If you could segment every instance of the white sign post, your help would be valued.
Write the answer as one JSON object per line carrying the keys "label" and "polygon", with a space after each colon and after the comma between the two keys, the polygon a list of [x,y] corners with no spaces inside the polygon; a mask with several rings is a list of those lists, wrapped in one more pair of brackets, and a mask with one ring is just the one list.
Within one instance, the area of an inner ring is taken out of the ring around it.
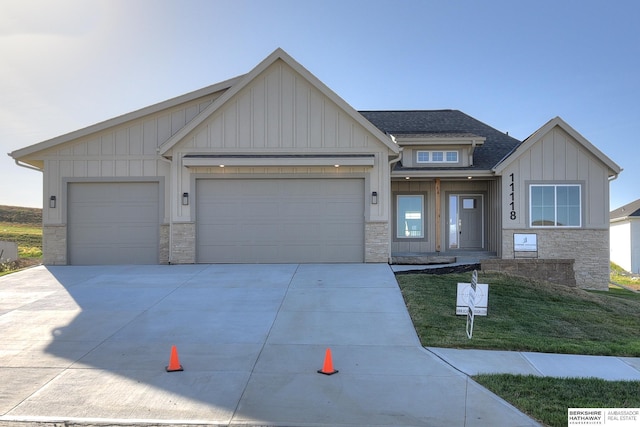
{"label": "white sign post", "polygon": [[472,337],[473,331],[475,304],[476,293],[477,283],[477,272],[478,271],[474,270],[472,275],[471,284],[469,291],[468,298],[468,308],[467,319],[466,332],[469,339],[473,338]]}

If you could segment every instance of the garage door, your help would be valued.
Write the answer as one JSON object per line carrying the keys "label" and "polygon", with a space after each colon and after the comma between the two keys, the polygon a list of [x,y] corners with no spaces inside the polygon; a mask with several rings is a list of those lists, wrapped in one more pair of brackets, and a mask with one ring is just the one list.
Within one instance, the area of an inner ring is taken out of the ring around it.
{"label": "garage door", "polygon": [[68,190],[68,210],[67,219],[69,263],[75,265],[114,264],[157,264],[159,249],[159,183],[138,182],[140,183],[70,183]]}
{"label": "garage door", "polygon": [[364,181],[360,179],[270,179],[250,180],[202,179],[197,181],[197,261],[203,263],[287,263],[318,262],[364,262]]}

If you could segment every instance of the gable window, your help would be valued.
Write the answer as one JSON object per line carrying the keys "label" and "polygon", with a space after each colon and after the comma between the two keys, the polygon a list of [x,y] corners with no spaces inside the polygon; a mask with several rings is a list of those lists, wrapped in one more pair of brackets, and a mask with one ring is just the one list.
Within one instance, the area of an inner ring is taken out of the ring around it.
{"label": "gable window", "polygon": [[424,238],[424,199],[422,195],[397,195],[397,238]]}
{"label": "gable window", "polygon": [[532,227],[580,227],[582,215],[581,200],[581,186],[577,184],[563,185],[549,184],[539,185],[530,185],[530,212],[529,225]]}
{"label": "gable window", "polygon": [[422,151],[417,151],[416,158],[416,163],[458,163],[458,151]]}

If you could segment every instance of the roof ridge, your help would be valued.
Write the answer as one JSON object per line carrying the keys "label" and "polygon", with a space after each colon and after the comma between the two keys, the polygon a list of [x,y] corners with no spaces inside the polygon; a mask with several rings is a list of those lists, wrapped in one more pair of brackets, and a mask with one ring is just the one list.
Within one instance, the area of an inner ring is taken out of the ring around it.
{"label": "roof ridge", "polygon": [[412,112],[452,112],[456,111],[461,112],[460,110],[454,109],[412,109],[408,110],[356,110],[361,113],[364,112],[364,113],[375,112],[386,112],[384,113],[397,112],[403,113]]}

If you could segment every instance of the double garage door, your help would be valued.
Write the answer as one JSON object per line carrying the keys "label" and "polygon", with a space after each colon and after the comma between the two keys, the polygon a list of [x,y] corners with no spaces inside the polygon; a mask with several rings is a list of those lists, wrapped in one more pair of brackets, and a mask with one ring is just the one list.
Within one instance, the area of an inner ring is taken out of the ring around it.
{"label": "double garage door", "polygon": [[[364,180],[357,179],[197,179],[196,184],[196,261],[202,263],[267,263],[364,262]],[[69,263],[75,265],[116,264],[158,264],[159,258],[160,189],[157,182],[126,182],[122,183],[71,183],[68,188],[67,229]]]}
{"label": "double garage door", "polygon": [[364,179],[198,179],[196,186],[197,193],[196,218],[196,245],[197,263],[271,263],[364,262]]}

